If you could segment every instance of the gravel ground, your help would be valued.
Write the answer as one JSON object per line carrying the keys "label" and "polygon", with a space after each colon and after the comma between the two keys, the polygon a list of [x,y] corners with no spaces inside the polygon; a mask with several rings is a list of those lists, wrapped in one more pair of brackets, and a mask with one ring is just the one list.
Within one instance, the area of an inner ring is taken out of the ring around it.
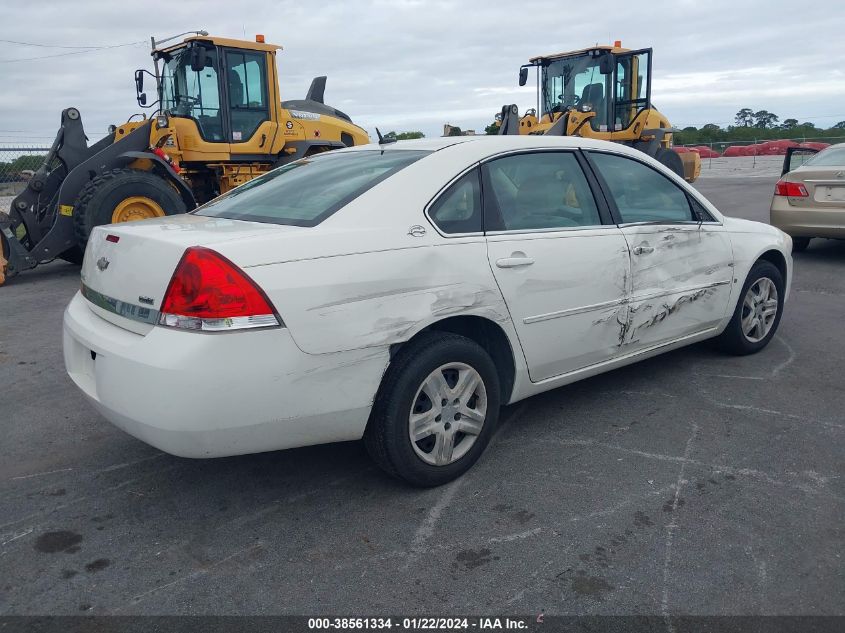
{"label": "gravel ground", "polygon": [[[845,312],[845,243],[819,241],[795,258],[795,283],[778,335],[763,353],[745,358],[725,357],[704,346],[694,346],[541,395],[506,409],[500,430],[478,465],[459,481],[434,490],[411,490],[376,471],[358,442],[197,462],[164,455],[118,430],[94,413],[62,371],[60,313],[78,286],[78,269],[58,262],[19,276],[0,291],[0,379],[3,385],[0,430],[0,614],[287,614],[375,613],[720,614],[845,614],[845,521],[845,442],[842,317]],[[774,178],[709,178],[697,186],[727,213],[765,221]]]}

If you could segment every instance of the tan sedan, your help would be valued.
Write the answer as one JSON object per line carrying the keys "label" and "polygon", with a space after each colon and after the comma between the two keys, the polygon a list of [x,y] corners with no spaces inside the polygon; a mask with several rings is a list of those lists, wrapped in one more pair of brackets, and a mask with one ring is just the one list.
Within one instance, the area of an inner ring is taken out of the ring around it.
{"label": "tan sedan", "polygon": [[802,148],[791,148],[785,159],[782,177],[776,185],[770,212],[770,223],[793,237],[793,251],[805,250],[813,237],[845,239],[845,143],[840,143],[819,151]]}

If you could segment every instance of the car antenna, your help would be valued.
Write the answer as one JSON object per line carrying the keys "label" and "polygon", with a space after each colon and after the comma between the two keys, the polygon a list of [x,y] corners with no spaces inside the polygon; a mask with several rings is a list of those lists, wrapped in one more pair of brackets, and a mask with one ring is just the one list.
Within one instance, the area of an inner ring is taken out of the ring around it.
{"label": "car antenna", "polygon": [[379,145],[382,145],[392,143],[394,143],[398,140],[394,137],[390,136],[384,137],[381,133],[377,127],[375,128],[379,141]]}

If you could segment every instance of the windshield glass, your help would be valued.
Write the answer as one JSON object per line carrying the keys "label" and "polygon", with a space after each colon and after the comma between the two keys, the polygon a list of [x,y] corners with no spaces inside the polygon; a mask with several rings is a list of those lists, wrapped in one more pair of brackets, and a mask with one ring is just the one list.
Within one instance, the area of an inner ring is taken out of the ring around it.
{"label": "windshield glass", "polygon": [[845,166],[845,144],[830,147],[807,159],[803,165],[824,166]]}
{"label": "windshield glass", "polygon": [[366,150],[351,152],[331,152],[303,159],[274,170],[238,187],[208,203],[196,211],[197,215],[308,227],[315,226],[377,184],[432,152],[413,150],[373,151]]}
{"label": "windshield glass", "polygon": [[207,60],[205,68],[198,72],[191,69],[190,48],[186,47],[171,53],[171,57],[164,65],[161,86],[162,93],[160,97],[163,110],[168,111],[171,115],[191,118],[196,121],[201,135],[207,141],[224,141],[220,107],[220,100],[217,69],[219,68],[217,53],[214,49],[206,49]]}
{"label": "windshield glass", "polygon": [[542,70],[544,113],[565,112],[570,109],[588,106],[597,113],[591,124],[597,131],[601,125],[607,125],[606,98],[609,91],[609,76],[602,75],[599,68],[600,58],[581,55],[551,61]]}

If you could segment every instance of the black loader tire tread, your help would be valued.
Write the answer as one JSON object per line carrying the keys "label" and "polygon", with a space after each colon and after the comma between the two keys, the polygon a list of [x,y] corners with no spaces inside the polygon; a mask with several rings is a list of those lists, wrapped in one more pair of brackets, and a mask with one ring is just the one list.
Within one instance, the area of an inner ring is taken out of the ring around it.
{"label": "black loader tire tread", "polygon": [[655,154],[655,159],[675,173],[683,179],[685,177],[683,165],[683,161],[677,153],[670,149],[664,147],[660,147]]}
{"label": "black loader tire tread", "polygon": [[83,263],[84,253],[82,249],[77,245],[75,245],[61,254],[59,258],[71,264],[80,265]]}
{"label": "black loader tire tread", "polygon": [[[394,460],[389,444],[397,430],[389,415],[394,399],[401,397],[397,386],[421,354],[451,346],[458,345],[473,347],[489,359],[489,355],[486,350],[473,340],[457,334],[434,331],[421,334],[412,342],[402,347],[390,362],[377,392],[364,436],[365,448],[375,463],[384,471],[390,475],[418,487],[427,487],[447,482],[422,482],[408,478],[403,474],[403,470]],[[488,418],[485,423],[491,436],[494,431],[498,418],[500,388],[494,363],[490,360],[492,370],[492,384],[487,384],[488,396],[492,406],[488,407]]]}
{"label": "black loader tire tread", "polygon": [[108,170],[88,181],[81,189],[74,206],[74,231],[77,242],[83,249],[86,243],[90,232],[85,225],[85,218],[87,207],[97,190],[111,179],[128,170],[121,168]]}
{"label": "black loader tire tread", "polygon": [[[128,168],[115,168],[106,171],[90,180],[82,187],[74,205],[73,217],[75,237],[79,246],[83,250],[94,227],[89,222],[89,205],[96,195],[106,186],[117,178],[130,177],[139,178],[143,180],[149,179],[149,184],[165,182],[153,172],[149,172]],[[179,194],[174,191],[174,202],[177,197],[182,208],[174,213],[182,213],[187,210]]]}

